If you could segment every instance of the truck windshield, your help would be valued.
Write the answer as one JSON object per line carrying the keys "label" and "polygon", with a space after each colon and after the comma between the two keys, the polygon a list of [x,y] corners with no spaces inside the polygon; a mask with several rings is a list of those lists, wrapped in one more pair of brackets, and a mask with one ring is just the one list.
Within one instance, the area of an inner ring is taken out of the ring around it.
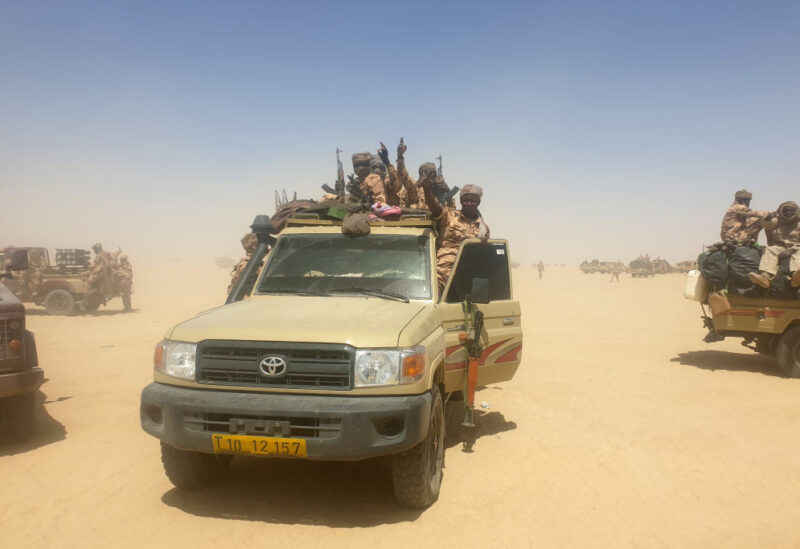
{"label": "truck windshield", "polygon": [[429,236],[385,235],[372,235],[361,237],[352,237],[341,234],[304,234],[300,235],[283,235],[269,255],[267,264],[258,286],[257,294],[284,293],[305,293],[315,295],[344,295],[348,293],[368,295],[377,295],[382,292],[419,300],[431,299]]}

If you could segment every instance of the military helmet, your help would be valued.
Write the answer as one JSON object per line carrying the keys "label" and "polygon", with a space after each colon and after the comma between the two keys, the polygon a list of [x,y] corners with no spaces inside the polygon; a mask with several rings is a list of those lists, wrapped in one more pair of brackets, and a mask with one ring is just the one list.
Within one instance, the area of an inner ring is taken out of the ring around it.
{"label": "military helmet", "polygon": [[740,200],[744,199],[747,200],[751,200],[752,198],[752,193],[751,193],[745,189],[744,189],[737,191],[735,194],[735,200]]}

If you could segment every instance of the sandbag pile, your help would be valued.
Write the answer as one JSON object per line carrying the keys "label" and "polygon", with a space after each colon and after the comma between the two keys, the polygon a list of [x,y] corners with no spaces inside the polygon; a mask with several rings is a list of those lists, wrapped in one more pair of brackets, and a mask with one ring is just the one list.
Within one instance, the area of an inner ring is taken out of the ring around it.
{"label": "sandbag pile", "polygon": [[787,299],[800,299],[800,289],[792,287],[789,282],[789,265],[790,257],[782,258],[779,262],[779,274],[774,278],[771,288],[765,289],[749,281],[748,274],[759,272],[759,264],[764,248],[760,246],[735,246],[727,244],[715,244],[698,257],[698,269],[708,281],[712,291],[727,289],[729,294],[757,298]]}

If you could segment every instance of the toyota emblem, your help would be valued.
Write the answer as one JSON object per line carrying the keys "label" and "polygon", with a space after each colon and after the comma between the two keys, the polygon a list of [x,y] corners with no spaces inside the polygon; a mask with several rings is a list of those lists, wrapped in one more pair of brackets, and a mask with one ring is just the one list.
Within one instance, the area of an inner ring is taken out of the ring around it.
{"label": "toyota emblem", "polygon": [[266,377],[277,377],[281,376],[286,372],[287,366],[286,361],[282,356],[267,356],[262,359],[259,364],[259,371]]}

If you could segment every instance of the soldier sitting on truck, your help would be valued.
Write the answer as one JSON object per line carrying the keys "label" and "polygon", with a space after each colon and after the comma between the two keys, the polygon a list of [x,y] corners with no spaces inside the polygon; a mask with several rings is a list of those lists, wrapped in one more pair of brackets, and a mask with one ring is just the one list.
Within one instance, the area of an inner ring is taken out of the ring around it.
{"label": "soldier sitting on truck", "polygon": [[460,192],[461,210],[442,206],[434,195],[433,187],[436,182],[436,173],[435,168],[433,172],[427,171],[422,182],[426,202],[434,218],[437,222],[439,237],[437,243],[437,277],[440,294],[442,292],[454,263],[458,249],[462,241],[469,238],[480,238],[484,240],[489,238],[490,232],[478,209],[481,202],[483,191],[478,185],[465,185]]}
{"label": "soldier sitting on truck", "polygon": [[748,191],[743,189],[735,193],[735,200],[725,213],[721,225],[721,240],[725,242],[732,241],[742,243],[746,241],[757,242],[759,234],[765,223],[771,219],[775,214],[774,212],[750,210],[749,206],[753,195]]}
{"label": "soldier sitting on truck", "polygon": [[372,172],[373,162],[373,155],[367,151],[360,153],[354,153],[352,156],[353,168],[356,176],[355,182],[364,196],[371,196],[373,201],[385,202],[386,198],[383,179],[381,175]]}
{"label": "soldier sitting on truck", "polygon": [[789,266],[791,277],[791,286],[800,288],[800,254],[795,253],[800,249],[800,207],[796,202],[788,201],[779,205],[777,218],[771,220],[766,226],[767,241],[768,245],[762,256],[759,267],[759,273],[751,273],[749,277],[750,281],[764,288],[769,288],[778,271],[779,260],[784,257],[791,256]]}

